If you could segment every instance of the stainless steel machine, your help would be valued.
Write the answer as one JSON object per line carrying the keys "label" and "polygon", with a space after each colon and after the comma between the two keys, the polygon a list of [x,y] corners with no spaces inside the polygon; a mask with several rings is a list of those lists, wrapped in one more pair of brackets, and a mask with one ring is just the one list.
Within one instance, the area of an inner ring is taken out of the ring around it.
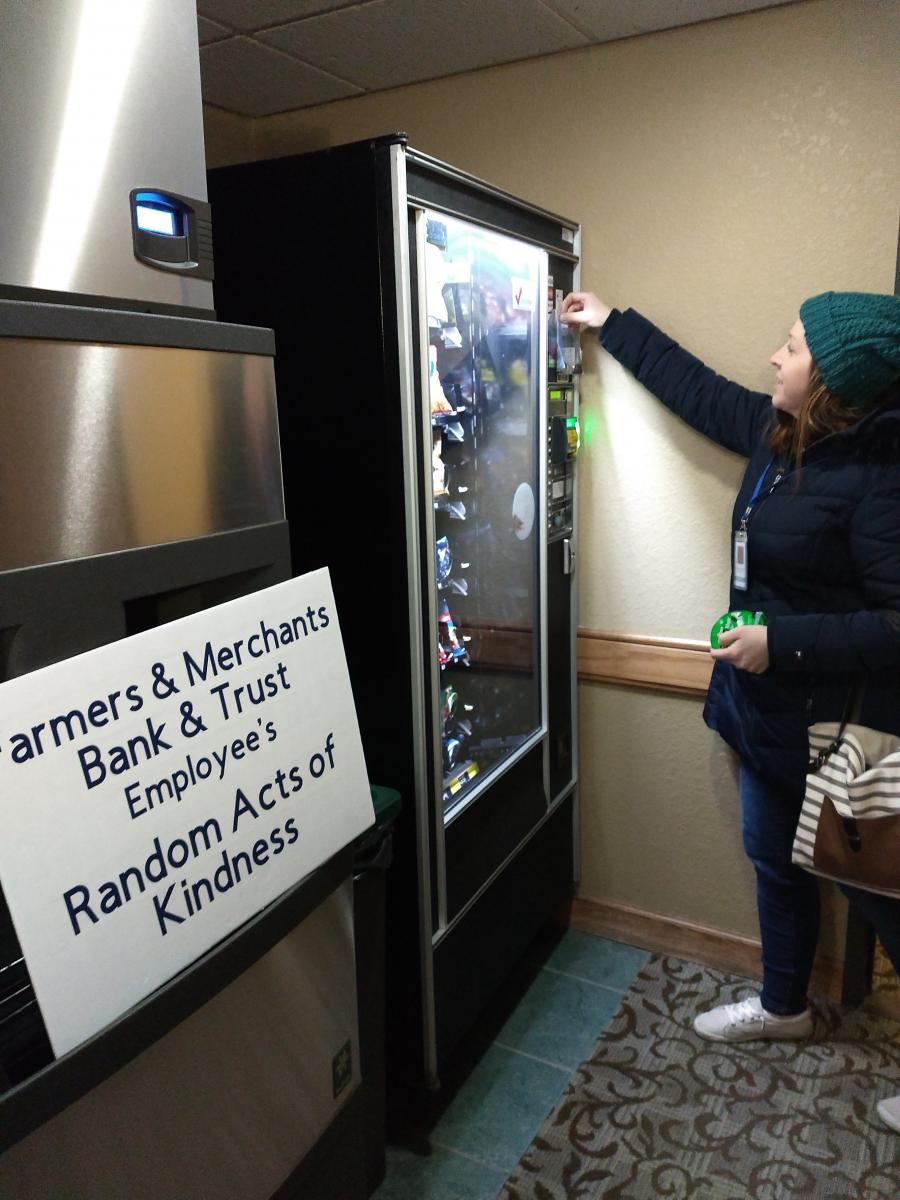
{"label": "stainless steel machine", "polygon": [[[212,255],[202,133],[196,15],[192,0],[37,0],[0,6],[0,136],[3,154],[0,231],[0,681],[283,580],[291,573],[282,486],[271,330],[217,323],[212,308]],[[364,1195],[359,1132],[359,1078],[352,893],[353,852],[350,846],[190,967],[89,1041],[55,1061],[5,903],[0,905],[0,1195],[176,1199]]]}
{"label": "stainless steel machine", "polygon": [[8,297],[131,308],[137,310],[213,314],[211,240],[207,198],[195,7],[185,0],[34,0],[0,5],[0,144],[3,154],[3,187],[0,193],[0,294]]}

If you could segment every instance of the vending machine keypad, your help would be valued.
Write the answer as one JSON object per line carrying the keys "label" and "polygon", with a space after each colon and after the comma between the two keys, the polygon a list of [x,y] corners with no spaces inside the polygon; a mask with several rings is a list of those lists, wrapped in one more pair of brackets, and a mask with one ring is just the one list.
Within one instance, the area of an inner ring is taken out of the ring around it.
{"label": "vending machine keypad", "polygon": [[581,371],[580,349],[577,344],[577,336],[566,329],[558,319],[563,294],[561,289],[554,289],[552,277],[549,281],[547,302],[548,320],[548,467],[547,484],[548,532],[550,540],[569,536],[573,530],[575,465],[580,445],[580,430],[578,414],[578,382]]}

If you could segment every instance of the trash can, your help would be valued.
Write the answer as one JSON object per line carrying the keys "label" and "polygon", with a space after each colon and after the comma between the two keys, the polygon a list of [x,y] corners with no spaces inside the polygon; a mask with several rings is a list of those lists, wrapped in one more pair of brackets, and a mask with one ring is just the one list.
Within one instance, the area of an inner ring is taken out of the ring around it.
{"label": "trash can", "polygon": [[401,807],[400,794],[391,788],[370,785],[377,823],[357,841],[354,862],[354,915],[361,1084],[365,1127],[364,1140],[367,1191],[370,1196],[384,1179],[386,1132],[386,1072],[385,1049],[386,1007],[386,888],[385,873],[393,858],[393,826]]}

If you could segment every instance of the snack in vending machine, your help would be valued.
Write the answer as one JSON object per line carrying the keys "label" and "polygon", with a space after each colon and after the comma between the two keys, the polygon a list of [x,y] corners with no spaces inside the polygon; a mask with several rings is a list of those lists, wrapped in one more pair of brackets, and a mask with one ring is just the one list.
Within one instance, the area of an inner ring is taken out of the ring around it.
{"label": "snack in vending machine", "polygon": [[[454,322],[443,327],[440,334],[444,349],[463,349],[463,339],[461,334],[455,323]],[[446,287],[443,293],[445,297],[448,295]]]}
{"label": "snack in vending machine", "polygon": [[448,603],[445,599],[441,605],[439,616],[440,631],[439,636],[440,660],[442,665],[446,665],[451,661],[469,665],[469,657],[463,641],[460,637],[450,612]]}
{"label": "snack in vending machine", "polygon": [[451,369],[446,376],[442,376],[442,385],[453,406],[456,413],[464,413],[470,410],[474,403],[474,395],[471,369],[467,363],[461,367],[457,366]]}
{"label": "snack in vending machine", "polygon": [[450,577],[453,561],[448,537],[444,536],[438,539],[436,543],[436,570],[438,586],[443,586]]}
{"label": "snack in vending machine", "polygon": [[431,244],[436,246],[440,251],[446,251],[448,246],[447,227],[444,222],[434,219],[427,219],[426,224],[426,241]]}
{"label": "snack in vending machine", "polygon": [[458,700],[458,694],[456,690],[452,685],[449,685],[442,689],[440,695],[442,725],[446,726],[449,721],[453,719],[456,711]]}
{"label": "snack in vending machine", "polygon": [[462,748],[462,743],[457,739],[453,737],[449,737],[444,740],[442,748],[443,752],[443,762],[445,771],[450,771],[460,755]]}
{"label": "snack in vending machine", "polygon": [[442,446],[442,438],[439,430],[434,430],[433,435],[432,469],[433,493],[435,497],[447,494],[448,490],[447,482],[448,470],[441,456]]}
{"label": "snack in vending machine", "polygon": [[453,519],[462,521],[466,520],[467,511],[465,503],[460,500],[452,500],[446,495],[435,499],[435,507],[439,510],[444,512]]}
{"label": "snack in vending machine", "polygon": [[454,407],[447,399],[442,388],[437,367],[437,347],[429,345],[429,388],[431,413],[451,413],[455,411]]}
{"label": "snack in vending machine", "polygon": [[450,771],[455,763],[465,754],[472,732],[472,727],[470,722],[462,720],[444,736],[442,744],[445,772]]}

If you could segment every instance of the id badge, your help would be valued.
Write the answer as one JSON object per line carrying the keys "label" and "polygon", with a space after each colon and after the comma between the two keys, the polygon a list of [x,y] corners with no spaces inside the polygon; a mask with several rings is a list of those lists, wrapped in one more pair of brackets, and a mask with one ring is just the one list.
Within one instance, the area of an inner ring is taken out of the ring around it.
{"label": "id badge", "polygon": [[746,531],[740,529],[734,533],[733,550],[733,566],[732,583],[734,588],[738,590],[747,590],[748,584],[748,537]]}

